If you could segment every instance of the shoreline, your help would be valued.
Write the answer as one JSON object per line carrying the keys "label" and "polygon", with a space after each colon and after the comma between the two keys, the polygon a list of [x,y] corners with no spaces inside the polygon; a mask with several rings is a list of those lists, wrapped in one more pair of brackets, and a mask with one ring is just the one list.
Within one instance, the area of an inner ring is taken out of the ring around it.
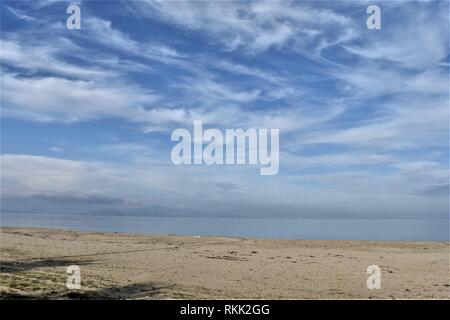
{"label": "shoreline", "polygon": [[[54,298],[151,299],[419,299],[450,299],[449,276],[449,243],[433,241],[315,240],[292,240],[232,237],[156,235],[131,234],[119,232],[96,232],[41,228],[7,227],[1,226],[0,231],[1,273],[0,298]],[[382,284],[380,290],[368,290],[366,284],[368,275],[366,271],[369,265],[379,265],[382,272]],[[68,275],[65,268],[70,265],[79,265],[81,270],[81,290],[70,290],[65,287]]]}
{"label": "shoreline", "polygon": [[227,236],[223,235],[203,235],[187,234],[165,233],[144,233],[120,231],[105,231],[93,229],[84,229],[57,227],[40,227],[30,226],[0,225],[0,229],[27,229],[34,230],[67,232],[88,233],[111,235],[117,235],[145,237],[185,237],[214,238],[233,239],[269,241],[303,241],[314,242],[318,241],[347,242],[359,242],[382,243],[405,243],[428,244],[433,244],[437,243],[450,245],[450,237],[448,241],[438,240],[380,240],[358,239],[300,239],[280,238],[258,237]]}
{"label": "shoreline", "polygon": [[279,219],[205,218],[151,217],[130,216],[120,217],[111,215],[101,216],[91,216],[56,214],[42,214],[34,215],[30,214],[16,215],[2,214],[1,221],[2,226],[21,227],[37,227],[96,232],[123,232],[132,234],[159,235],[169,235],[174,234],[182,236],[198,235],[203,236],[216,236],[267,239],[308,240],[345,240],[390,241],[420,241],[443,242],[449,241],[449,220],[417,219],[303,219]]}

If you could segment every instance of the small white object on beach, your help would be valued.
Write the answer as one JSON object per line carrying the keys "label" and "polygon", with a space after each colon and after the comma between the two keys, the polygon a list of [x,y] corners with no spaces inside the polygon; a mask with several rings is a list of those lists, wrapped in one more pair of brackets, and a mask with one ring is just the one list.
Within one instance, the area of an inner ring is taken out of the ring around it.
{"label": "small white object on beach", "polygon": [[200,238],[200,236],[199,235],[195,235],[192,237],[196,238]]}

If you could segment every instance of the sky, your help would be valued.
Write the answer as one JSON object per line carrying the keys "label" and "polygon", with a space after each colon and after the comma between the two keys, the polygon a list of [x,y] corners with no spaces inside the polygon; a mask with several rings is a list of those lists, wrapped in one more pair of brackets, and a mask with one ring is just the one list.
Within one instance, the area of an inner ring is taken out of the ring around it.
{"label": "sky", "polygon": [[[449,218],[449,5],[446,1],[150,1],[1,1],[1,179],[2,211],[85,213],[112,212],[169,215],[176,214],[218,216],[331,218]],[[280,130],[280,169],[277,175],[261,176],[257,165],[174,165],[170,159],[172,131],[178,128],[192,129],[194,120],[201,120],[206,128],[276,128]],[[68,30],[66,9],[71,2],[79,4],[81,11],[81,30]],[[368,4],[374,3],[381,7],[381,30],[369,30],[366,26]]]}

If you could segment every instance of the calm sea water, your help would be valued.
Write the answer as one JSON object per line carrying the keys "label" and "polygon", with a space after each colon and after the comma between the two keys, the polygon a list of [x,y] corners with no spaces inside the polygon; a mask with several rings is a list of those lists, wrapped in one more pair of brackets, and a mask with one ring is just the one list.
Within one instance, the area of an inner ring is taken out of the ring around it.
{"label": "calm sea water", "polygon": [[257,219],[213,218],[178,218],[122,216],[101,216],[53,214],[19,213],[1,213],[0,225],[5,226],[42,227],[87,231],[119,232],[143,234],[173,234],[180,235],[223,236],[254,238],[293,239],[354,240],[393,240],[416,241],[449,241],[449,220],[375,219],[305,219],[301,220],[291,219]]}

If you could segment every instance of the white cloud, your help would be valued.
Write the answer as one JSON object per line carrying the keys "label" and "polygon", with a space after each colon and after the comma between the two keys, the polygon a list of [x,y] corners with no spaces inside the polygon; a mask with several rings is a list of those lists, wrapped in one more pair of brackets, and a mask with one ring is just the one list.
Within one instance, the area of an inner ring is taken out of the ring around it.
{"label": "white cloud", "polygon": [[[383,60],[392,62],[402,67],[414,69],[423,70],[436,66],[439,62],[446,61],[448,53],[448,4],[443,3],[436,3],[436,7],[432,6],[422,6],[412,3],[407,3],[400,7],[392,9],[399,15],[397,23],[390,23],[385,30],[375,33],[367,34],[364,45],[343,45],[343,47],[351,53],[360,56],[369,60]],[[388,9],[386,15],[391,13]]]}
{"label": "white cloud", "polygon": [[314,156],[298,156],[284,151],[280,157],[283,159],[283,165],[290,169],[301,169],[315,167],[325,168],[329,167],[344,166],[348,167],[358,165],[364,166],[377,165],[385,165],[394,163],[396,160],[394,156],[390,154],[367,154],[359,152],[352,152],[329,154]]}
{"label": "white cloud", "polygon": [[78,186],[83,173],[89,172],[92,168],[77,162],[68,160],[28,155],[1,155],[2,177],[2,182],[5,187],[2,193],[15,193],[24,194],[38,192],[52,192],[56,189],[62,192],[69,191]]}
{"label": "white cloud", "polygon": [[69,53],[75,51],[79,52],[80,48],[75,45],[70,41],[63,38],[56,39],[51,44],[45,43],[38,43],[22,42],[16,39],[2,39],[2,49],[0,52],[0,58],[3,64],[5,64],[24,69],[28,72],[51,72],[62,76],[88,79],[104,77],[112,73],[93,67],[89,68],[85,68],[64,62],[57,58],[57,55],[63,52]]}
{"label": "white cloud", "polygon": [[[351,40],[357,32],[349,32],[352,23],[351,19],[328,9],[313,8],[303,3],[277,1],[247,2],[232,1],[228,2],[219,1],[215,2],[185,1],[181,2],[163,1],[153,1],[149,0],[136,3],[142,16],[154,18],[155,14],[165,21],[210,35],[211,41],[222,45],[225,50],[235,50],[241,48],[251,53],[261,52],[273,48],[280,49],[293,44],[319,52],[324,48]],[[326,27],[332,32],[324,33]]]}
{"label": "white cloud", "polygon": [[33,21],[37,20],[36,19],[28,15],[23,11],[22,10],[13,8],[5,5],[4,7],[9,11],[17,18],[21,20],[24,20],[28,22]]}
{"label": "white cloud", "polygon": [[61,153],[59,152],[64,152],[65,149],[61,147],[50,147],[49,150],[51,151]]}
{"label": "white cloud", "polygon": [[[354,148],[361,148],[373,150],[410,150],[434,147],[448,147],[448,121],[449,113],[447,96],[423,97],[419,95],[405,95],[386,103],[381,103],[377,105],[380,116],[369,121],[365,118],[360,124],[356,123],[351,126],[337,129],[324,129],[317,132],[302,134],[298,136],[298,142],[308,144],[325,143],[345,145]],[[359,108],[366,108],[362,104]]]}
{"label": "white cloud", "polygon": [[251,76],[267,81],[275,83],[279,83],[283,81],[283,78],[276,74],[272,72],[255,68],[249,67],[245,65],[225,60],[214,62],[213,66],[227,72],[231,72],[237,74]]}
{"label": "white cloud", "polygon": [[434,94],[446,94],[448,91],[447,74],[441,70],[428,70],[417,73],[407,73],[401,70],[384,67],[365,65],[355,66],[349,68],[339,68],[331,72],[332,76],[341,81],[342,91],[352,97],[370,97],[385,96],[393,94],[411,93]]}
{"label": "white cloud", "polygon": [[119,84],[106,86],[100,83],[93,81],[71,80],[51,77],[43,78],[21,78],[10,75],[4,75],[2,79],[3,93],[2,97],[3,111],[4,115],[29,119],[39,121],[70,122],[96,119],[108,117],[117,117],[129,119],[135,121],[150,119],[148,112],[143,108],[143,104],[150,104],[159,99],[157,95],[147,93],[139,88]]}
{"label": "white cloud", "polygon": [[[145,205],[184,207],[194,210],[220,211],[252,216],[274,216],[278,213],[283,216],[291,216],[306,215],[312,217],[338,217],[351,213],[358,217],[409,217],[413,216],[430,217],[430,209],[433,217],[444,214],[448,203],[445,197],[425,199],[410,192],[425,186],[443,184],[443,177],[423,174],[419,175],[401,171],[397,174],[382,175],[363,171],[353,171],[323,174],[278,175],[269,180],[256,179],[257,171],[245,166],[181,166],[134,163],[130,166],[122,164],[78,161],[38,156],[9,154],[1,156],[2,166],[2,196],[46,194],[56,197],[60,195],[94,194],[123,199],[127,203],[138,203]],[[229,201],[230,194],[217,186],[229,186],[231,182],[237,192],[233,192],[233,202]],[[288,211],[280,213],[280,208]]]}
{"label": "white cloud", "polygon": [[83,29],[86,33],[82,35],[84,39],[99,43],[107,47],[115,48],[115,49],[128,52],[137,56],[141,56],[158,59],[171,58],[178,58],[182,56],[174,49],[161,44],[149,43],[142,43],[134,40],[128,35],[119,30],[112,27],[112,22],[93,17],[84,20]]}
{"label": "white cloud", "polygon": [[261,93],[259,89],[244,90],[237,88],[235,88],[220,81],[216,81],[212,79],[205,78],[201,79],[197,78],[185,78],[184,83],[174,84],[173,87],[183,88],[191,96],[195,97],[196,100],[203,104],[207,103],[211,105],[219,106],[224,104],[224,102],[231,102],[244,103],[254,101],[259,97]]}

